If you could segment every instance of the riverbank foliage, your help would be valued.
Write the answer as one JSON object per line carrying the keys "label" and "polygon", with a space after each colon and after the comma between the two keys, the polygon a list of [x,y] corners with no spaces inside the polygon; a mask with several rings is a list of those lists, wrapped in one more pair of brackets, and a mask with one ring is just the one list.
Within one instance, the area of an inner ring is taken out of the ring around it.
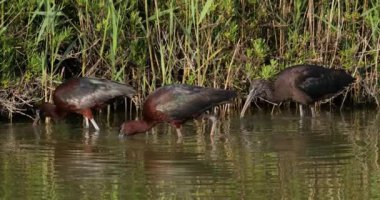
{"label": "riverbank foliage", "polygon": [[270,78],[280,70],[290,65],[304,63],[318,64],[338,68],[343,68],[363,82],[356,85],[352,91],[352,101],[356,103],[378,103],[378,79],[380,39],[380,0],[348,1],[295,0],[291,1],[225,0],[171,0],[167,1],[129,0],[125,1],[101,0],[95,2],[86,0],[34,0],[24,1],[8,0],[0,2],[0,97],[2,114],[11,117],[15,113],[24,113],[26,108],[43,99],[49,102],[54,87],[64,79],[77,76],[96,76],[127,83],[138,89],[141,100],[151,91],[160,85],[174,83],[185,83],[206,86],[236,89],[243,95],[248,91],[248,78]]}

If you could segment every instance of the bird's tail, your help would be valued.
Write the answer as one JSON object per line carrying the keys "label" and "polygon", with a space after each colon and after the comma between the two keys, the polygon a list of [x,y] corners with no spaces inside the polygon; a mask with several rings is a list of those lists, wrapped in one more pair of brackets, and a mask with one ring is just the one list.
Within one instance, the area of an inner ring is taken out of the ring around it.
{"label": "bird's tail", "polygon": [[112,81],[109,81],[109,89],[115,91],[113,92],[120,94],[116,96],[126,96],[130,98],[134,98],[132,97],[136,95],[136,93],[137,93],[135,89],[128,85]]}
{"label": "bird's tail", "polygon": [[231,100],[236,97],[237,97],[237,93],[236,92],[231,90],[217,89],[213,89],[212,95],[210,95],[211,98],[217,102],[214,103],[220,103],[227,102]]}

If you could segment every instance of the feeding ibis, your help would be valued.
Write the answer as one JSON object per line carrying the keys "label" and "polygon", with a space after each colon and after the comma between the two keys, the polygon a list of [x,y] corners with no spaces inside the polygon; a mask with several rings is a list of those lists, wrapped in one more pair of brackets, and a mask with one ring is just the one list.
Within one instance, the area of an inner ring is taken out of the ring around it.
{"label": "feeding ibis", "polygon": [[36,113],[36,116],[33,124],[36,125],[40,118],[40,112],[46,114],[44,115],[50,117],[55,120],[64,118],[69,112],[72,112],[80,114],[85,118],[86,128],[89,128],[89,120],[95,129],[99,131],[99,128],[93,117],[91,108],[95,107],[99,107],[105,104],[107,101],[119,96],[126,96],[132,98],[136,92],[133,88],[127,85],[104,79],[83,77],[71,79],[63,83],[56,88],[53,94],[53,98],[54,104],[46,102],[42,103]]}
{"label": "feeding ibis", "polygon": [[[277,103],[288,100],[292,100],[299,103],[301,117],[304,116],[302,105],[310,105],[320,100],[330,98],[349,85],[354,82],[355,79],[348,73],[341,69],[331,69],[320,66],[303,64],[304,65],[296,65],[285,69],[279,73],[273,82],[266,80],[259,79],[251,81],[250,91],[242,110],[240,117],[243,117],[245,112],[253,99],[260,98],[273,103]],[[315,114],[314,108],[312,106],[312,116],[316,115]]]}
{"label": "feeding ibis", "polygon": [[181,125],[190,119],[202,117],[210,119],[212,122],[212,126],[210,136],[214,135],[216,124],[216,117],[212,115],[207,115],[203,113],[214,106],[215,106],[226,102],[237,96],[236,92],[229,90],[187,85],[183,84],[176,84],[160,87],[148,96],[143,105],[142,116],[142,120],[124,122],[121,126],[121,130],[120,131],[121,135],[129,135],[146,132],[158,123],[162,122],[166,122],[175,127],[179,138],[182,136],[181,131]]}

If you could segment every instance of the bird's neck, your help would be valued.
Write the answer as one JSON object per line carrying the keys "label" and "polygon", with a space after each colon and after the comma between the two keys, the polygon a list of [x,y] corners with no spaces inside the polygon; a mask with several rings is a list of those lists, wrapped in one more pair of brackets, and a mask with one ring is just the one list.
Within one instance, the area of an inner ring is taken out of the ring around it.
{"label": "bird's neck", "polygon": [[281,96],[280,98],[277,94],[279,93],[274,91],[276,90],[272,87],[271,86],[271,90],[268,91],[268,97],[269,101],[274,102],[272,103],[277,103],[281,102]]}
{"label": "bird's neck", "polygon": [[268,86],[266,90],[265,91],[265,99],[269,101],[269,102],[276,103],[280,102],[281,101],[278,96],[277,94],[276,96],[277,92],[275,92],[275,89],[273,83],[268,81]]}

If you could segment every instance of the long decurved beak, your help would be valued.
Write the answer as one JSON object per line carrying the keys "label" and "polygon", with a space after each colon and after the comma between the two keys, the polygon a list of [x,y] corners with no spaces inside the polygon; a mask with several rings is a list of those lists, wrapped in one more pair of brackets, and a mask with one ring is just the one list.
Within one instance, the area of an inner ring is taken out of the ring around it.
{"label": "long decurved beak", "polygon": [[38,108],[36,111],[36,117],[35,117],[33,122],[33,126],[37,126],[38,123],[40,119],[40,111]]}
{"label": "long decurved beak", "polygon": [[252,89],[248,95],[244,105],[240,114],[240,118],[244,117],[244,115],[253,98],[256,96],[256,90]]}

